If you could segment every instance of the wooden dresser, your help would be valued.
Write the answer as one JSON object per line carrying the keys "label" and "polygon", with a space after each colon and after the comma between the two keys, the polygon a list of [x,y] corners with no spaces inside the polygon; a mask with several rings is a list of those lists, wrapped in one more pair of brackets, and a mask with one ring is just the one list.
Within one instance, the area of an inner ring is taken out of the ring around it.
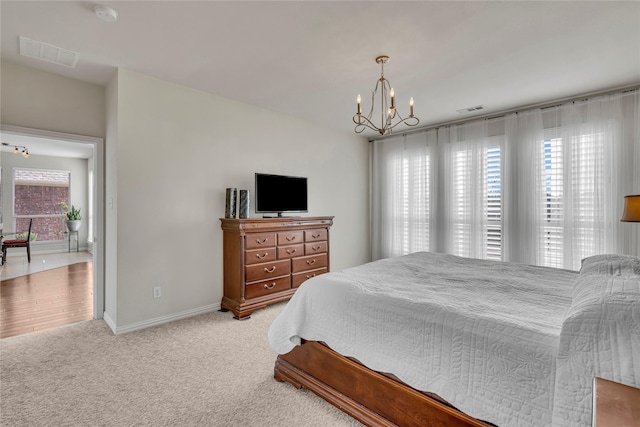
{"label": "wooden dresser", "polygon": [[221,219],[223,234],[224,268],[224,294],[221,304],[222,311],[231,310],[237,319],[248,319],[253,311],[274,303],[289,299],[300,285],[307,279],[329,271],[329,230],[333,222],[333,217],[324,217]]}

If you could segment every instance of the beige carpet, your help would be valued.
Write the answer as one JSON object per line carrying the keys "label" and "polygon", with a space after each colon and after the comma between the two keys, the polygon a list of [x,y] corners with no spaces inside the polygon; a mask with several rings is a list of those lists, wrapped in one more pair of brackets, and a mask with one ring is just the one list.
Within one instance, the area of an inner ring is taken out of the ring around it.
{"label": "beige carpet", "polygon": [[103,321],[90,320],[43,333],[0,339],[0,425],[8,426],[361,426],[356,421],[308,391],[295,389],[291,384],[276,382],[273,378],[273,367],[276,356],[269,347],[266,335],[268,327],[284,305],[277,304],[253,314],[251,319],[242,322],[232,319],[231,313],[215,312],[115,337]]}

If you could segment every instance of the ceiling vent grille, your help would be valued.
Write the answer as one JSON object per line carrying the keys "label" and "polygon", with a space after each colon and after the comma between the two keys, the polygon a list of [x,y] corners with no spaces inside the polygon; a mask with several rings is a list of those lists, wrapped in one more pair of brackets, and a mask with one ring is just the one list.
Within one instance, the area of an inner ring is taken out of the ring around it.
{"label": "ceiling vent grille", "polygon": [[483,105],[477,105],[479,106],[470,107],[458,110],[456,111],[460,114],[472,113],[478,111],[480,111],[485,109],[485,106]]}
{"label": "ceiling vent grille", "polygon": [[21,36],[19,36],[19,53],[24,56],[64,66],[72,68],[75,68],[79,60],[80,54],[75,52]]}

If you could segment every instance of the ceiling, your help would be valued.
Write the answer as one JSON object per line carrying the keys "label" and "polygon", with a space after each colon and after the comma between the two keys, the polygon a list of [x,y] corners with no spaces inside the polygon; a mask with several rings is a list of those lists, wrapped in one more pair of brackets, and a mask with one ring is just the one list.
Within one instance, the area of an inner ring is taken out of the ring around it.
{"label": "ceiling", "polygon": [[2,145],[0,150],[8,155],[13,155],[14,146],[18,146],[20,153],[25,146],[30,155],[35,154],[45,156],[76,158],[88,159],[93,156],[93,145],[86,143],[76,142],[39,136],[35,136],[1,130],[0,135],[1,142],[11,145]]}
{"label": "ceiling", "polygon": [[[391,56],[384,73],[395,89],[400,114],[407,115],[409,96],[415,99],[415,113],[422,127],[593,92],[640,84],[640,2],[526,1],[412,2],[314,1],[226,1],[102,1],[119,12],[116,22],[102,22],[94,13],[95,2],[73,1],[1,1],[1,55],[3,60],[105,86],[119,67],[303,119],[337,131],[354,132],[351,118],[356,111],[355,95],[362,94],[364,112],[370,108],[370,94],[381,71],[374,58],[379,55]],[[18,36],[28,37],[81,54],[76,68],[67,68],[18,55]],[[484,104],[485,111],[461,115],[457,110]]]}

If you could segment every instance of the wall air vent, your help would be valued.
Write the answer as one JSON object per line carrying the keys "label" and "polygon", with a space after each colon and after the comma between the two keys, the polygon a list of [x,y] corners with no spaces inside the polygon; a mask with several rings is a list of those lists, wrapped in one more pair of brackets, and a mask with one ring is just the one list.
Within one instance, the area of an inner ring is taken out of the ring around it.
{"label": "wall air vent", "polygon": [[456,111],[460,114],[472,113],[475,112],[480,111],[485,109],[485,106],[481,105],[476,106],[472,107],[464,108]]}
{"label": "wall air vent", "polygon": [[19,53],[24,56],[72,68],[75,68],[79,60],[80,54],[75,52],[54,46],[49,44],[34,40],[19,35]]}

